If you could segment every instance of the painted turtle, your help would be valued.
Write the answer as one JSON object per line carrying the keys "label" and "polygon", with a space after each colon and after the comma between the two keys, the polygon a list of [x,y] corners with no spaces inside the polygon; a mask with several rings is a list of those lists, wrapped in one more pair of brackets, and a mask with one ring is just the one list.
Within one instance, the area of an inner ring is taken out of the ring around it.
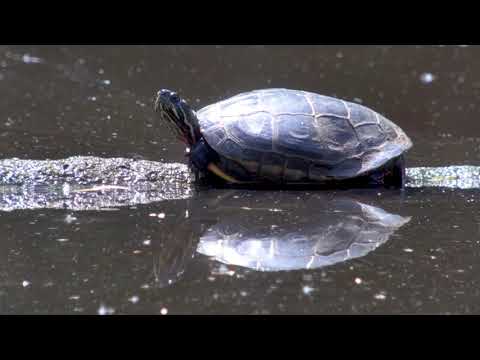
{"label": "painted turtle", "polygon": [[405,169],[403,155],[413,144],[402,129],[378,113],[364,106],[338,99],[300,90],[278,89],[268,89],[246,92],[208,106],[196,112],[175,92],[164,89],[158,92],[155,103],[155,110],[181,140],[190,147],[189,158],[196,175],[213,173],[229,183],[320,184],[356,179],[366,180],[370,183],[403,187],[405,180]]}

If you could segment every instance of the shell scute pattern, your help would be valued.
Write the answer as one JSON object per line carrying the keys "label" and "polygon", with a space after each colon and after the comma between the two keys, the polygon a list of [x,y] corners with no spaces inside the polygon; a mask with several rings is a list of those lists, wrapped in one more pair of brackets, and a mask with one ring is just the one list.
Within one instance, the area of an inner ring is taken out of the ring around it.
{"label": "shell scute pattern", "polygon": [[247,147],[251,147],[260,151],[272,151],[273,128],[274,120],[273,116],[268,113],[263,112],[260,112],[249,115],[244,115],[236,117],[234,122],[226,122],[225,126],[230,136],[237,142],[242,144]]}
{"label": "shell scute pattern", "polygon": [[403,134],[403,131],[396,125],[392,123],[392,122],[381,115],[378,115],[379,121],[379,125],[381,128],[386,134],[388,140],[394,140],[398,138],[399,134]]}
{"label": "shell scute pattern", "polygon": [[222,118],[226,118],[231,117],[235,118],[241,115],[247,115],[253,113],[261,112],[264,108],[259,96],[257,96],[250,94],[240,94],[229,99],[219,103],[219,110]]}
{"label": "shell scute pattern", "polygon": [[208,133],[208,142],[212,147],[217,148],[223,146],[222,144],[227,140],[229,136],[228,135],[225,129],[219,126],[214,126],[216,127],[211,127],[206,131],[208,132],[203,132],[203,134]]}
{"label": "shell scute pattern", "polygon": [[353,103],[345,102],[348,107],[350,111],[349,119],[352,125],[356,129],[364,125],[379,125],[379,121],[375,113],[371,110],[361,105]]}
{"label": "shell scute pattern", "polygon": [[219,111],[219,107],[217,103],[209,105],[199,110],[196,114],[200,121],[199,122],[201,132],[204,133],[211,130],[213,128],[217,128],[222,126],[221,120],[218,116]]}
{"label": "shell scute pattern", "polygon": [[282,179],[286,181],[302,181],[306,178],[316,181],[328,178],[346,178],[356,176],[380,166],[393,157],[398,156],[411,146],[411,142],[399,127],[367,107],[337,99],[308,92],[282,89],[269,89],[249,92],[241,94],[202,109],[197,113],[203,135],[212,148],[221,155],[242,165],[251,175],[275,180]]}
{"label": "shell scute pattern", "polygon": [[313,115],[311,106],[309,102],[306,98],[303,93],[299,92],[297,93],[285,91],[279,91],[277,92],[272,92],[259,95],[263,106],[266,109],[273,115],[287,114],[304,115],[310,116]]}
{"label": "shell scute pattern", "polygon": [[358,127],[356,130],[355,128],[359,141],[363,144],[368,148],[375,148],[379,146],[386,141],[386,133],[376,124],[369,124]]}
{"label": "shell scute pattern", "polygon": [[315,116],[323,116],[327,115],[349,119],[349,110],[344,101],[326,96],[320,95],[315,94],[307,92],[303,92],[305,97],[307,98],[313,107]]}
{"label": "shell scute pattern", "polygon": [[312,107],[304,92],[294,92],[282,89],[271,89],[269,90],[259,90],[240,94],[219,103],[219,108],[222,118],[236,117],[240,115],[246,116],[260,112],[268,113],[274,116],[280,114],[294,114],[313,115]]}
{"label": "shell scute pattern", "polygon": [[358,142],[354,132],[348,123],[349,120],[323,117],[317,118],[302,116],[280,115],[276,117],[279,136],[274,141],[276,151],[287,156],[297,156],[323,163],[326,165],[332,165],[355,153]]}

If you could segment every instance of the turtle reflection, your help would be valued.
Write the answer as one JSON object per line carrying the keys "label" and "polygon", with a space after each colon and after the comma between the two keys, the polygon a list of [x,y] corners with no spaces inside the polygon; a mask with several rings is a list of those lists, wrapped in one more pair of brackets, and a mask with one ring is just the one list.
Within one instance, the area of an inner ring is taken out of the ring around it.
{"label": "turtle reflection", "polygon": [[269,199],[247,198],[241,199],[237,196],[229,200],[233,210],[226,213],[218,223],[208,228],[201,237],[196,251],[223,263],[240,266],[261,271],[277,271],[318,268],[364,256],[386,242],[397,229],[409,222],[410,218],[389,213],[383,209],[348,198],[338,199],[319,194],[309,196],[284,193],[282,199],[277,201],[279,208],[268,207]]}
{"label": "turtle reflection", "polygon": [[[338,198],[326,193],[272,192],[238,191],[229,192],[213,191],[207,196],[210,200],[218,194],[215,202],[198,200],[190,203],[190,211],[197,214],[191,217],[188,224],[177,226],[177,232],[166,236],[171,240],[163,245],[156,263],[155,273],[160,285],[170,284],[180,277],[196,253],[228,265],[234,265],[261,271],[282,271],[318,268],[364,256],[389,240],[395,231],[410,221],[410,217],[406,217],[390,213],[376,206],[368,205],[352,198]],[[191,236],[186,236],[187,228]],[[200,204],[201,208],[195,209]]]}

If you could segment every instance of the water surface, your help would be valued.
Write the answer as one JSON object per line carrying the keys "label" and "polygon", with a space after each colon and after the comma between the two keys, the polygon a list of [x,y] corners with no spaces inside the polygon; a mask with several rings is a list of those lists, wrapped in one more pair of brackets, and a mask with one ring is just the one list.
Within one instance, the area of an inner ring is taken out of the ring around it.
{"label": "water surface", "polygon": [[[7,314],[447,314],[479,313],[480,237],[478,205],[480,193],[477,189],[409,189],[404,191],[380,190],[358,190],[319,192],[284,192],[207,190],[184,198],[111,208],[107,211],[41,208],[0,212],[0,313]],[[152,103],[154,92],[161,87],[177,89],[196,109],[242,91],[270,87],[296,88],[339,97],[371,107],[399,124],[415,143],[407,158],[408,166],[479,165],[478,98],[480,90],[479,46],[109,46],[0,46],[0,158],[55,159],[76,155],[137,158],[157,161],[184,162],[184,149],[154,117]],[[314,247],[317,260],[284,270],[271,260],[283,255],[281,263],[289,263],[292,245],[296,256],[309,255]],[[254,264],[245,261],[245,252],[256,256]],[[385,222],[393,217],[401,222]]]}

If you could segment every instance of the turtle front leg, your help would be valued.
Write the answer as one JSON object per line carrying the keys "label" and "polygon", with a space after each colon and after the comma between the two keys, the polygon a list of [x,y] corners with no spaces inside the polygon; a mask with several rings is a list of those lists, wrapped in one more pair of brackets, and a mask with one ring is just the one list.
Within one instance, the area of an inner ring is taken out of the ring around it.
{"label": "turtle front leg", "polygon": [[198,173],[202,171],[207,172],[207,171],[212,173],[219,177],[228,183],[237,184],[242,184],[243,182],[239,181],[231,176],[227,174],[216,165],[219,160],[218,154],[206,143],[203,138],[194,145],[189,154],[189,159],[193,169],[196,174],[195,176],[196,182],[198,179]]}
{"label": "turtle front leg", "polygon": [[207,169],[224,180],[229,183],[236,184],[245,184],[245,182],[239,181],[232,177],[227,174],[221,170],[218,166],[213,163],[209,163],[207,167]]}

